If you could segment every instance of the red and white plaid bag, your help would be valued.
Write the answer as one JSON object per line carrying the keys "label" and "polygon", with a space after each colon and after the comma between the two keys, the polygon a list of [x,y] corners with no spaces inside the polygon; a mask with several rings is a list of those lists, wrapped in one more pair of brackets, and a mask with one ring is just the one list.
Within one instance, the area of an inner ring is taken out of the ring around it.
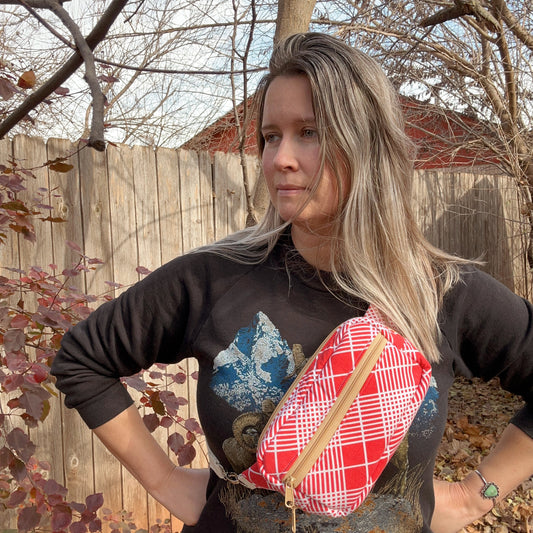
{"label": "red and white plaid bag", "polygon": [[284,397],[268,423],[260,439],[255,463],[238,477],[248,485],[277,491],[285,495],[285,504],[293,510],[293,530],[295,530],[295,507],[311,513],[333,517],[345,516],[353,512],[365,499],[406,433],[430,385],[431,366],[421,353],[406,339],[382,323],[379,314],[371,307],[364,317],[353,318],[340,325],[316,352]]}

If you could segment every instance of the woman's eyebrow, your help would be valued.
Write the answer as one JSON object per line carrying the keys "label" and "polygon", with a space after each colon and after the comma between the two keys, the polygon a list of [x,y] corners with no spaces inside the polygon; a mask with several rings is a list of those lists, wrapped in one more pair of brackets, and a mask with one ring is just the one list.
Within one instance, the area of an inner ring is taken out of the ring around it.
{"label": "woman's eyebrow", "polygon": [[[313,125],[316,125],[316,120],[314,116],[310,116],[312,117],[306,118],[298,119],[292,122],[296,125],[299,126]],[[261,125],[261,131],[263,130],[274,129],[279,127],[277,124],[273,123],[266,123]]]}

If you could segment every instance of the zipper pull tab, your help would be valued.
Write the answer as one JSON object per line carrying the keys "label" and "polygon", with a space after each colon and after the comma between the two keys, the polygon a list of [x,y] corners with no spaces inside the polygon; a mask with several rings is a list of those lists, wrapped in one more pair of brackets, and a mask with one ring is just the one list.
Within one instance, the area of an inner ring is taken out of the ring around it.
{"label": "zipper pull tab", "polygon": [[296,533],[296,506],[294,500],[294,478],[291,477],[284,481],[285,485],[285,506],[291,510],[291,529],[292,533]]}

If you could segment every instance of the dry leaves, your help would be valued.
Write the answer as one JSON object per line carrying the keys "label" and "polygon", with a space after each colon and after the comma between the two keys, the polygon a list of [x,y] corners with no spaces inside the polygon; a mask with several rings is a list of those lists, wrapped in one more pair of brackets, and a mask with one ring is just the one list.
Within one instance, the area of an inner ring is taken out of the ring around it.
{"label": "dry leaves", "polygon": [[[459,379],[450,392],[450,405],[447,426],[437,459],[435,472],[437,477],[450,481],[458,481],[479,465],[482,459],[486,455],[497,440],[512,416],[524,404],[521,399],[502,390],[497,380],[486,383],[476,379],[471,380]],[[509,495],[482,519],[462,530],[463,533],[533,533],[533,477]]]}

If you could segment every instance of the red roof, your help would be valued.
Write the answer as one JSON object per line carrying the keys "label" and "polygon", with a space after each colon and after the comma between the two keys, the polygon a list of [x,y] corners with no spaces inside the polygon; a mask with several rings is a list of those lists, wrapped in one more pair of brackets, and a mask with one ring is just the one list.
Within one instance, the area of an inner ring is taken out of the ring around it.
{"label": "red roof", "polygon": [[[481,122],[467,115],[458,113],[447,114],[440,108],[411,98],[401,97],[401,104],[405,114],[406,131],[417,147],[416,167],[425,169],[487,165],[496,161],[495,155],[490,151],[476,147],[485,127]],[[198,151],[207,151],[213,154],[218,151],[229,153],[239,153],[239,139],[235,122],[235,115],[232,110],[185,143],[182,148]],[[255,123],[253,119],[248,127],[245,145],[245,153],[254,155],[258,153],[255,134]],[[243,108],[242,103],[238,109],[241,121]],[[248,103],[252,102],[253,97],[249,97]]]}

